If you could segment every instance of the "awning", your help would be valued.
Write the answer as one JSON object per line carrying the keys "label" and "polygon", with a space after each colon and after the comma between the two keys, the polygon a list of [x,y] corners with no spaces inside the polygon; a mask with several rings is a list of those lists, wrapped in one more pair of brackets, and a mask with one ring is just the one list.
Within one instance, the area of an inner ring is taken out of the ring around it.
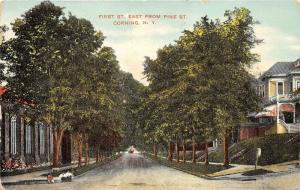
{"label": "awning", "polygon": [[[264,117],[273,117],[277,116],[277,105],[273,105],[271,106],[266,107],[262,110],[264,111],[259,112],[255,117],[255,118]],[[280,112],[294,112],[294,106],[290,104],[280,104],[279,107]]]}
{"label": "awning", "polygon": [[247,117],[255,117],[257,114],[257,112],[251,112],[247,114]]}
{"label": "awning", "polygon": [[255,118],[266,117],[273,117],[277,115],[270,111],[261,111],[263,112],[258,112],[260,113],[256,114]]}
{"label": "awning", "polygon": [[281,104],[280,107],[280,111],[283,112],[294,112],[294,106],[290,104]]}

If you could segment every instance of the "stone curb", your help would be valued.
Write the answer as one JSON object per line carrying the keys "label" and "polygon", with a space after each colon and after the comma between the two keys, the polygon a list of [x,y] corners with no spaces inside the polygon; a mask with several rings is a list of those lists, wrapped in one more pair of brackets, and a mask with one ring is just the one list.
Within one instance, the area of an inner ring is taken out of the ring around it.
{"label": "stone curb", "polygon": [[228,177],[220,177],[216,178],[218,177],[203,176],[198,176],[200,177],[207,180],[225,180],[240,181],[254,181],[258,179],[255,177],[234,177],[236,178]]}

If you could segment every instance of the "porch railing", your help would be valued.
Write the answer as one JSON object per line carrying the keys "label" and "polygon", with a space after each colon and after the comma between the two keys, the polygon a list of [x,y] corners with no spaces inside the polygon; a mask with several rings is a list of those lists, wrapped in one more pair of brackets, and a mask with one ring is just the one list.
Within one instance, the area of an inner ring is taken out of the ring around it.
{"label": "porch railing", "polygon": [[288,133],[300,133],[300,123],[287,123],[282,120],[280,120],[280,122],[288,131]]}
{"label": "porch railing", "polygon": [[[300,93],[298,94],[294,94],[290,93],[288,94],[280,95],[278,96],[279,102],[289,102],[293,101],[300,100]],[[277,96],[273,96],[271,97],[270,97],[268,101],[264,104],[275,104],[277,101]]]}

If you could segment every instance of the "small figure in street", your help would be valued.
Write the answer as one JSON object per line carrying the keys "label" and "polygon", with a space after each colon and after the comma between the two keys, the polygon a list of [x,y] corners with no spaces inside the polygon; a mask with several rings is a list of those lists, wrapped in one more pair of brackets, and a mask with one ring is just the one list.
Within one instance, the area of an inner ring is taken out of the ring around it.
{"label": "small figure in street", "polygon": [[52,183],[54,183],[54,179],[52,174],[48,174],[47,179],[49,184]]}

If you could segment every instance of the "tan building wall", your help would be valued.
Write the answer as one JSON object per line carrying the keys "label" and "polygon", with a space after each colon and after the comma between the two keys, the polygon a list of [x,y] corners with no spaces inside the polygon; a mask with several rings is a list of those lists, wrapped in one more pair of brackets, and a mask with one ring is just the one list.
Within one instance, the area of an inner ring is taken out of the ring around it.
{"label": "tan building wall", "polygon": [[268,83],[267,81],[268,86],[266,86],[266,92],[268,92],[268,94],[266,94],[266,96],[265,100],[267,101],[271,98],[276,96],[277,94],[277,82],[283,82],[284,86],[283,93],[285,95],[290,93],[290,80],[287,79],[289,78],[282,78],[278,79],[272,78],[274,79],[269,79]]}
{"label": "tan building wall", "polygon": [[274,96],[276,96],[276,81],[269,81],[269,93],[268,98],[270,98]]}

